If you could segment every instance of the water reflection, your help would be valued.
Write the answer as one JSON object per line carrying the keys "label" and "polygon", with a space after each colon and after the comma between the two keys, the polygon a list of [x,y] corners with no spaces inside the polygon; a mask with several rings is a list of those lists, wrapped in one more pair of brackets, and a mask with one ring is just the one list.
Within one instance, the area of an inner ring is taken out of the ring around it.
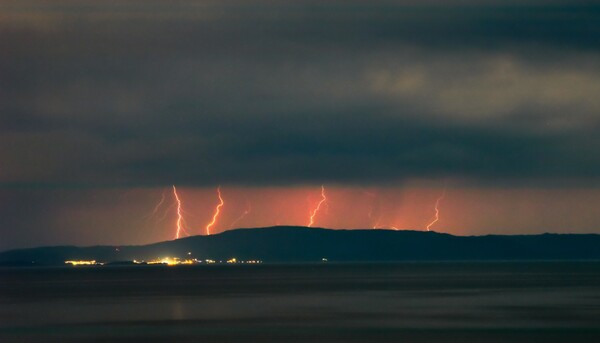
{"label": "water reflection", "polygon": [[0,271],[0,341],[46,341],[50,339],[81,341],[102,339],[151,341],[175,335],[178,339],[223,342],[241,338],[252,341],[302,341],[306,339],[321,341],[383,341],[390,339],[409,341],[433,340],[438,341],[517,341],[567,339],[574,341],[600,338],[600,263],[408,263],[377,265],[284,265],[191,267],[130,267],[74,269],[5,269]]}

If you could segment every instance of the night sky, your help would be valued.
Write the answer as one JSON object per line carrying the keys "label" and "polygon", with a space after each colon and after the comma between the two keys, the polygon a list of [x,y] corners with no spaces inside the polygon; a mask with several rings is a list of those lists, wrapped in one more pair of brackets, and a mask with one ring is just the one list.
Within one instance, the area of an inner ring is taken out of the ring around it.
{"label": "night sky", "polygon": [[423,230],[435,217],[435,204],[439,197],[439,220],[431,229],[458,235],[600,232],[600,5],[591,1],[295,1],[180,1],[0,0],[0,250],[43,245],[141,244],[174,238],[177,213],[171,185],[177,185],[189,234],[204,234],[218,204],[217,185],[225,202],[212,234],[236,227],[259,227],[277,225],[307,225],[324,185],[327,199],[315,217],[315,226],[334,228],[386,228]]}

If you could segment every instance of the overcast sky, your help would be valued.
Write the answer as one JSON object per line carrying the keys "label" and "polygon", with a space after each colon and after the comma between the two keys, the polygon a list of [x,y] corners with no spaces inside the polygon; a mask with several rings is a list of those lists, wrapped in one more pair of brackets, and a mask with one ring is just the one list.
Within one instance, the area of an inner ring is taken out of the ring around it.
{"label": "overcast sky", "polygon": [[[93,244],[98,242],[146,243],[145,225],[100,219],[123,212],[139,211],[140,217],[172,183],[206,198],[208,208],[193,211],[211,216],[215,185],[238,189],[239,198],[255,197],[276,185],[282,194],[268,196],[271,200],[302,191],[328,184],[341,193],[375,189],[380,195],[420,193],[426,206],[441,192],[444,182],[462,196],[480,194],[476,204],[491,194],[516,194],[493,205],[502,213],[516,201],[543,207],[544,220],[534,212],[511,212],[517,218],[497,218],[488,222],[464,217],[445,227],[452,233],[600,232],[595,206],[599,203],[600,159],[600,5],[582,1],[90,1],[0,1],[0,248],[62,243]],[[112,202],[111,211],[97,204],[98,194],[125,194],[134,187],[147,193],[149,204]],[[67,220],[75,204],[89,206],[79,221]],[[371,224],[360,222],[322,222],[333,227],[363,227]],[[266,215],[246,224],[257,226],[277,223]],[[467,201],[460,210],[466,216],[472,212]],[[167,239],[171,234],[155,235],[152,239]]]}

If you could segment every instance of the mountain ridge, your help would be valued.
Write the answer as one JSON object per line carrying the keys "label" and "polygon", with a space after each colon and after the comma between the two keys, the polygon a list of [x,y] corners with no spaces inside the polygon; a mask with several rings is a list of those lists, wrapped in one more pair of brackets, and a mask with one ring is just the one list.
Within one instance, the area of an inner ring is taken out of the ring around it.
{"label": "mountain ridge", "polygon": [[318,262],[323,259],[339,262],[446,261],[467,260],[482,261],[505,260],[600,260],[600,234],[576,234],[548,233],[533,235],[505,235],[459,236],[431,231],[376,229],[333,229],[290,226],[276,226],[261,228],[241,228],[207,236],[194,236],[143,245],[113,246],[51,246],[11,250],[0,252],[0,265],[62,265],[67,260],[92,260],[108,262],[152,259],[169,256],[173,257],[224,260],[235,257],[240,260],[259,260],[276,263],[297,262]]}

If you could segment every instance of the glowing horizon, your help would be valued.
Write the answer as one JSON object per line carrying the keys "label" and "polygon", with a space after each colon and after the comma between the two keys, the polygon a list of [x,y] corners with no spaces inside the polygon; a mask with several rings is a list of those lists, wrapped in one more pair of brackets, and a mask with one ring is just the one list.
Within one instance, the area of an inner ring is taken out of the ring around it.
{"label": "glowing horizon", "polygon": [[[213,187],[175,186],[176,198],[171,184],[172,197],[167,196],[165,187],[113,189],[92,189],[49,191],[49,195],[56,200],[49,204],[44,229],[30,242],[21,243],[10,235],[6,236],[5,246],[51,245],[62,244],[86,245],[103,244],[143,244],[183,237],[190,234],[206,234],[206,225],[216,219],[209,229],[211,235],[232,229],[280,226],[306,226],[315,209],[321,204],[313,219],[313,227],[337,229],[359,229],[426,230],[428,225],[431,230],[457,235],[561,233],[593,233],[598,231],[594,224],[598,213],[594,205],[600,201],[600,193],[593,190],[529,189],[516,188],[505,189],[464,186],[451,181],[444,199],[440,199],[444,188],[441,180],[436,184],[414,182],[410,184],[385,186],[368,186],[322,185],[327,200],[323,202],[322,194],[315,192],[321,185],[262,187],[220,186],[221,200]],[[436,203],[438,212],[436,221]]]}
{"label": "glowing horizon", "polygon": [[[308,223],[304,225],[296,224],[289,224],[277,222],[273,225],[258,225],[246,228],[255,228],[285,226],[294,226],[312,228],[315,224],[317,216],[321,210],[322,206],[327,203],[327,198],[325,186],[321,184],[320,189],[320,198],[312,210],[310,210]],[[436,198],[434,205],[435,217],[431,222],[427,223],[424,230],[413,227],[400,229],[395,224],[383,225],[379,225],[382,216],[381,214],[372,229],[402,230],[426,231],[431,231],[431,227],[440,221],[440,210],[439,212],[440,201],[445,198],[447,190],[445,186],[440,196]],[[183,217],[182,202],[177,192],[175,185],[172,185],[173,193],[177,207],[176,232],[175,239],[179,239],[182,231],[190,236],[183,226],[184,221]],[[205,227],[205,231],[206,235],[212,235],[211,229],[217,224],[218,219],[221,214],[221,210],[225,204],[221,191],[221,186],[217,186],[217,196],[219,203],[214,207],[213,214],[211,221]],[[250,202],[246,200],[247,204],[247,208],[230,224],[228,228],[222,229],[219,233],[230,230],[241,228],[234,225],[245,218],[251,211],[251,207]],[[159,207],[164,203],[164,191],[160,201],[151,212],[155,215]],[[373,208],[371,207],[367,215],[368,219],[372,219]],[[366,192],[367,195],[373,196],[373,193]],[[329,229],[335,229],[333,226]]]}

